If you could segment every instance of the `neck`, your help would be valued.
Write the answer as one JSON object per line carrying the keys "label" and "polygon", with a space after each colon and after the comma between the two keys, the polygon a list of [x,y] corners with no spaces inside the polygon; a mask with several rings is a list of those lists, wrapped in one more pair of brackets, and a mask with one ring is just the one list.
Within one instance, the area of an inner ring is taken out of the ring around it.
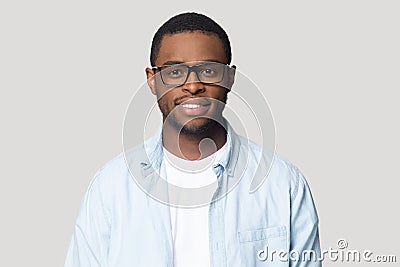
{"label": "neck", "polygon": [[188,134],[180,132],[174,126],[167,123],[163,124],[162,138],[163,142],[163,146],[171,153],[181,158],[189,160],[199,160],[209,156],[214,153],[222,147],[226,142],[226,125],[222,126],[217,122],[204,132],[199,134]]}

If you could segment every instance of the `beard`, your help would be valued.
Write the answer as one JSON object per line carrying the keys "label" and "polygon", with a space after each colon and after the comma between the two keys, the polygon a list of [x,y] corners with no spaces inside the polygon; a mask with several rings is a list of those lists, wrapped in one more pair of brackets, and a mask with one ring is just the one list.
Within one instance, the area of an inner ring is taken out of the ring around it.
{"label": "beard", "polygon": [[[183,125],[173,118],[171,118],[174,125],[176,129],[180,130],[180,133],[186,135],[199,135],[205,133],[215,125],[216,125],[216,121],[210,118],[202,118],[194,119],[191,121]],[[202,120],[206,120],[202,123],[198,125],[195,121],[199,119]],[[195,124],[197,125],[192,125]]]}
{"label": "beard", "polygon": [[[208,117],[199,117],[191,119],[187,121],[182,121],[178,119],[175,115],[176,115],[174,111],[169,109],[168,105],[161,97],[158,101],[158,105],[164,119],[164,123],[167,123],[173,126],[180,134],[189,135],[197,135],[202,134],[206,132],[219,123],[217,118],[222,118],[222,113],[223,107],[218,107],[218,114],[216,117],[212,116],[214,118]],[[225,98],[223,103],[226,103],[226,96]]]}
{"label": "beard", "polygon": [[158,105],[163,117],[163,123],[167,123],[177,130],[178,134],[191,135],[197,135],[202,134],[208,131],[213,127],[217,125],[221,124],[223,118],[222,113],[224,109],[227,102],[228,94],[228,90],[222,88],[220,89],[225,91],[225,92],[220,99],[214,98],[215,101],[210,104],[214,105],[214,109],[213,114],[203,117],[194,117],[188,120],[186,119],[179,118],[179,113],[178,115],[175,108],[174,110],[175,105],[172,106],[172,108],[168,105],[169,101],[174,101],[173,104],[177,100],[167,96],[169,92],[158,91],[156,95],[157,95],[157,99]]}

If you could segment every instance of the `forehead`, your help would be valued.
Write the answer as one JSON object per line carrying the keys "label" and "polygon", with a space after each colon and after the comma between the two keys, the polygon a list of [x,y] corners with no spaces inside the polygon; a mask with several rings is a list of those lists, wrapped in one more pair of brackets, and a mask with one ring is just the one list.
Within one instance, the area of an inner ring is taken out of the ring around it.
{"label": "forehead", "polygon": [[168,62],[181,62],[204,61],[214,61],[223,63],[227,63],[225,52],[223,48],[222,42],[216,34],[211,34],[199,32],[185,32],[165,36],[163,37],[156,62],[156,65],[163,65]]}

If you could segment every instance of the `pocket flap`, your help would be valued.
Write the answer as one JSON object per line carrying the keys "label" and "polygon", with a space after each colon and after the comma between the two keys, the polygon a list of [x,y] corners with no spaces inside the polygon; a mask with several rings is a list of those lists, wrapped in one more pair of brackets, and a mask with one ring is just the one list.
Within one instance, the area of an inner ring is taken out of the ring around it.
{"label": "pocket flap", "polygon": [[286,238],[286,227],[284,226],[275,226],[277,227],[272,227],[253,230],[242,231],[238,232],[239,243],[240,242],[251,242],[268,239],[273,238],[283,237]]}

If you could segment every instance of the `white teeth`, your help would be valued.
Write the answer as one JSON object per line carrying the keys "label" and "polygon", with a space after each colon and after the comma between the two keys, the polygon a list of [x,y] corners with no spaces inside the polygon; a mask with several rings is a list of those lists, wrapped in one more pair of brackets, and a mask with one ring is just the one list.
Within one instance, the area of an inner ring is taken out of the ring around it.
{"label": "white teeth", "polygon": [[181,105],[185,108],[193,109],[198,108],[201,106],[198,104],[183,104]]}

